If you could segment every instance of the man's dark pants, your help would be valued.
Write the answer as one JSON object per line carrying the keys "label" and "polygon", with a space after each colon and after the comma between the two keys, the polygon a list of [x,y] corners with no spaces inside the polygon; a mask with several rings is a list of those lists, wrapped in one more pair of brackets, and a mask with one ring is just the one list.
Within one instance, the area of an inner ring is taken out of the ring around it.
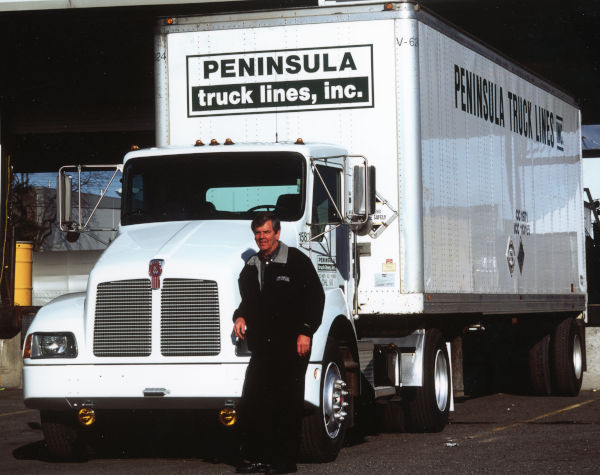
{"label": "man's dark pants", "polygon": [[240,410],[240,421],[244,443],[242,449],[242,455],[249,460],[277,465],[294,465],[297,459],[300,440],[301,423],[303,415],[305,375],[309,357],[298,357],[295,341],[285,347],[268,345],[259,351],[254,350],[247,370]]}

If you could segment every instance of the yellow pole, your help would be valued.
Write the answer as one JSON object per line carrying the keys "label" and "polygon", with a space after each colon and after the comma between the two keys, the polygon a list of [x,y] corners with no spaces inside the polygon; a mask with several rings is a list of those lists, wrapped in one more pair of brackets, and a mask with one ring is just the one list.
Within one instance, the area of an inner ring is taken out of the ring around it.
{"label": "yellow pole", "polygon": [[14,300],[14,304],[18,306],[32,306],[32,266],[33,244],[29,242],[16,242],[15,267],[15,279]]}

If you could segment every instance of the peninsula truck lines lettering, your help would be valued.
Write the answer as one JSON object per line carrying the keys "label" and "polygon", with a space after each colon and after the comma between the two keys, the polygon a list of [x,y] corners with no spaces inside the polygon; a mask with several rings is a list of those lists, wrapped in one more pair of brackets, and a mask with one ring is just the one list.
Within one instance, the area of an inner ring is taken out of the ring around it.
{"label": "peninsula truck lines lettering", "polygon": [[280,50],[193,56],[187,56],[188,117],[197,116],[285,111],[373,107],[373,80],[372,45],[360,45],[323,48]]}
{"label": "peninsula truck lines lettering", "polygon": [[502,127],[508,127],[510,131],[518,134],[526,138],[560,151],[564,150],[562,133],[563,127],[563,118],[554,112],[534,103],[531,99],[523,97],[503,87],[497,83],[455,64],[454,69],[454,107],[466,113]]}

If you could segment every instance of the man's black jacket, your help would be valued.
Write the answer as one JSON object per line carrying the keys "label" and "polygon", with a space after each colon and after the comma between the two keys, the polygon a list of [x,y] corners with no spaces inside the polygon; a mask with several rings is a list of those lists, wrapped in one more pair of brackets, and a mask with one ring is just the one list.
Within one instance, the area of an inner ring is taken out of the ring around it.
{"label": "man's black jacket", "polygon": [[[278,252],[275,258],[267,264],[257,253],[249,259],[239,275],[239,287],[242,300],[233,317],[234,322],[239,317],[245,318],[247,329],[246,335],[249,349],[254,352],[277,348],[296,348],[297,335],[301,334],[311,337],[321,323],[324,304],[324,294],[322,286],[311,260],[298,249],[287,246],[280,242]],[[265,266],[263,289],[260,288],[260,266]]]}

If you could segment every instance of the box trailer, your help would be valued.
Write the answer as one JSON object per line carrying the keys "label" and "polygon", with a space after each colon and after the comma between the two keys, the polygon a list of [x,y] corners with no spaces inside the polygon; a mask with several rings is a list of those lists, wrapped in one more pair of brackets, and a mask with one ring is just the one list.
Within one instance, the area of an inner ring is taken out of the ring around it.
{"label": "box trailer", "polygon": [[179,409],[219,411],[225,423],[234,423],[249,354],[232,333],[231,317],[239,302],[237,275],[254,248],[249,223],[258,210],[273,210],[282,220],[281,240],[304,251],[312,260],[327,294],[323,321],[314,338],[306,380],[302,454],[317,461],[333,459],[364,400],[381,402],[389,421],[405,419],[412,430],[442,430],[453,402],[452,373],[459,375],[462,364],[457,351],[451,368],[450,344],[470,329],[489,333],[510,331],[526,371],[528,387],[538,394],[578,394],[585,364],[581,318],[585,313],[586,290],[579,108],[570,96],[412,2],[376,3],[328,2],[322,7],[208,16],[160,19],[155,38],[157,148],[130,151],[124,158],[123,195],[119,234],[91,272],[87,293],[60,298],[40,310],[28,332],[24,353],[26,406],[39,409],[49,449],[58,456],[73,455],[78,437],[112,409]]}

